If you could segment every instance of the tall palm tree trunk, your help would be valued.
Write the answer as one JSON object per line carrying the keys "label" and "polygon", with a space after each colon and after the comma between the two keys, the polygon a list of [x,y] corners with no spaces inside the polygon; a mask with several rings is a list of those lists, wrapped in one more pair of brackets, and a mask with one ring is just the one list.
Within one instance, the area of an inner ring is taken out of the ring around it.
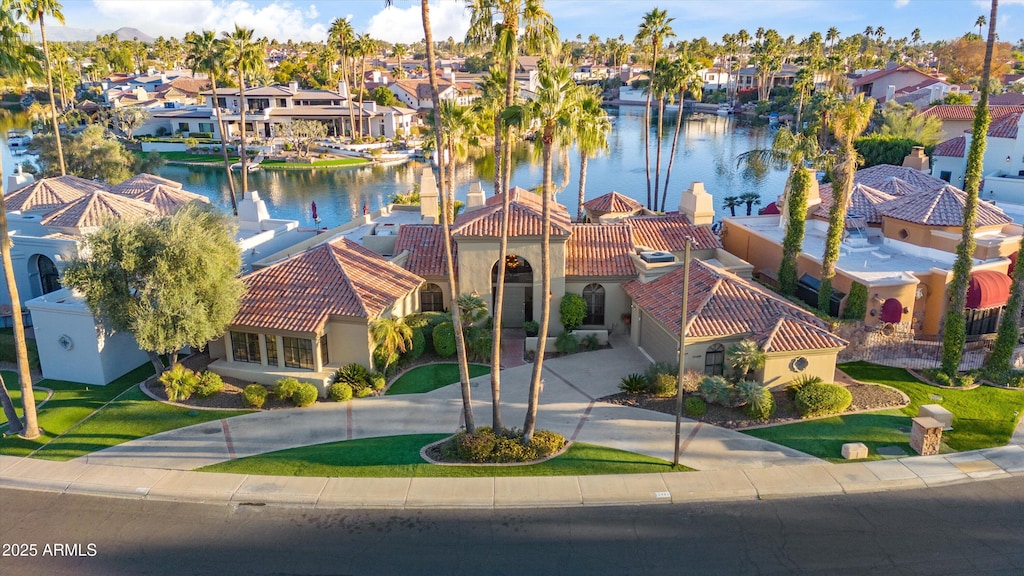
{"label": "tall palm tree trunk", "polygon": [[234,217],[238,215],[236,193],[233,178],[230,167],[229,157],[227,151],[227,135],[221,113],[217,93],[217,86],[214,73],[211,69],[210,74],[213,102],[214,107],[216,111],[216,115],[218,126],[221,136],[221,150],[227,179],[228,183],[232,209]]}
{"label": "tall palm tree trunk", "polygon": [[584,213],[585,193],[587,173],[588,163],[588,155],[585,150],[581,150],[581,157],[579,173],[578,200],[578,207],[577,222],[584,222]]}
{"label": "tall palm tree trunk", "polygon": [[[452,251],[450,223],[448,217],[447,196],[443,175],[439,180],[441,187],[439,193],[442,203],[442,235],[446,259],[446,270],[451,298],[452,319],[460,377],[460,387],[462,396],[464,425],[467,433],[475,433],[475,425],[471,397],[470,380],[466,355],[465,342],[457,300],[458,294]],[[421,0],[421,10],[428,64],[430,69],[429,80],[431,88],[433,104],[435,112],[434,116],[436,147],[440,154],[443,149],[442,124],[440,114],[441,109],[437,79],[433,72],[436,64],[429,13],[429,0]]]}
{"label": "tall palm tree trunk", "polygon": [[246,109],[247,105],[245,95],[246,86],[243,72],[240,68],[238,71],[240,91],[240,145],[239,149],[241,169],[242,189],[243,196],[248,190],[248,177],[246,143]]}
{"label": "tall palm tree trunk", "polygon": [[53,78],[50,60],[49,46],[47,40],[45,28],[44,17],[40,13],[39,20],[40,32],[44,53],[48,92],[50,101],[50,110],[58,156],[61,175],[63,176],[67,174],[65,161],[59,128],[59,124],[57,115],[53,85]]}
{"label": "tall palm tree trunk", "polygon": [[365,77],[365,55],[361,58],[360,75],[359,100],[359,119],[358,121],[359,127],[358,134],[361,139],[363,136],[363,116]]}
{"label": "tall palm tree trunk", "polygon": [[[681,130],[682,115],[684,100],[684,89],[679,90],[679,112],[677,115],[676,124],[671,147],[664,188],[664,193],[667,195],[671,175],[674,163],[676,153],[679,134]],[[662,207],[663,212],[665,207],[663,200]]]}
{"label": "tall palm tree trunk", "polygon": [[534,365],[531,377],[527,410],[524,421],[523,434],[523,444],[529,444],[535,432],[540,390],[542,385],[542,375],[547,337],[550,323],[551,277],[550,246],[550,235],[553,155],[552,148],[554,137],[554,120],[548,120],[544,128],[543,136],[543,194],[542,205],[543,227],[541,249],[542,283],[541,288],[541,316],[538,330],[537,349]]}
{"label": "tall palm tree trunk", "polygon": [[[665,100],[663,96],[659,96],[658,105],[658,118],[656,138],[656,156],[654,186],[654,194],[655,202],[657,205],[659,194],[663,132],[663,117],[665,108],[664,104]],[[665,196],[667,196],[667,191],[662,196],[660,211],[664,211],[665,207]],[[682,114],[681,107],[679,114]]]}
{"label": "tall palm tree trunk", "polygon": [[[8,233],[8,227],[5,204],[3,196],[3,186],[0,182],[0,257],[3,267],[11,304],[14,326],[15,349],[19,380],[21,390],[24,419],[23,438],[32,439],[40,436],[29,364],[22,311],[11,255],[11,243]],[[0,159],[0,173],[2,173],[2,159]]]}
{"label": "tall palm tree trunk", "polygon": [[2,375],[0,373],[0,404],[7,419],[8,423],[8,433],[17,435],[22,433],[23,427],[21,420],[18,416],[9,393],[6,388]]}
{"label": "tall palm tree trunk", "polygon": [[645,157],[645,165],[647,192],[646,208],[653,210],[657,208],[657,198],[655,197],[653,206],[652,203],[652,192],[650,163],[649,136],[651,116],[651,108],[653,84],[654,65],[652,64],[651,68],[645,107],[644,122],[642,127]]}

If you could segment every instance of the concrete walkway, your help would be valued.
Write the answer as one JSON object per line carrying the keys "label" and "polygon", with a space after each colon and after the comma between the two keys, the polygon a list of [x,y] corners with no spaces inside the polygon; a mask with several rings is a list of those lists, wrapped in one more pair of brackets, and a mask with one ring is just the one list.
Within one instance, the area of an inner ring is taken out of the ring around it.
{"label": "concrete walkway", "polygon": [[[236,458],[313,444],[383,436],[450,432],[461,424],[461,397],[458,385],[450,385],[426,394],[373,397],[342,404],[320,403],[308,408],[265,411],[174,430],[125,443],[82,457],[86,463],[110,466],[188,470]],[[624,347],[567,356],[546,361],[537,427],[557,431],[569,439],[617,448],[670,460],[674,449],[674,416],[636,408],[597,402],[598,398],[618,392],[617,385],[623,375],[644,370],[649,363],[635,348]],[[823,461],[800,452],[737,432],[685,420],[682,433],[685,440],[681,463],[697,470],[712,470],[817,464]],[[532,363],[501,371],[503,424],[519,427],[525,417]],[[476,425],[491,425],[489,374],[471,381]]]}

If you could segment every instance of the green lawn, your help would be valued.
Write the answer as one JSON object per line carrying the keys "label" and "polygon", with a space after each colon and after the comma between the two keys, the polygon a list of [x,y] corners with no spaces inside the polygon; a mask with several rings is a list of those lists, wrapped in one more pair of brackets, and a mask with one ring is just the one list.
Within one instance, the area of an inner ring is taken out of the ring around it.
{"label": "green lawn", "polygon": [[265,160],[259,165],[263,168],[268,170],[283,169],[292,169],[313,168],[350,166],[361,165],[369,163],[367,160],[359,158],[341,158],[343,159],[321,160],[316,160],[311,163],[301,162],[288,162],[277,160]]}
{"label": "green lawn", "polygon": [[[0,328],[0,361],[3,361],[15,363],[17,361],[15,351],[13,328]],[[34,339],[26,339],[26,343],[28,351],[28,356],[29,364],[32,369],[39,369],[39,361],[37,345]]]}
{"label": "green lawn", "polygon": [[[452,363],[438,363],[416,367],[399,377],[388,389],[385,395],[413,394],[429,392],[442,387],[458,382],[459,378],[458,364]],[[489,367],[470,363],[469,368],[470,378],[490,373]]]}
{"label": "green lawn", "polygon": [[[164,152],[156,152],[167,161],[178,162],[211,163],[209,164],[223,163],[223,156],[219,154],[200,154],[181,151],[162,151]],[[229,156],[229,162],[234,163],[239,161],[239,157],[237,156]],[[138,156],[143,156],[149,153],[136,152]]]}
{"label": "green lawn", "polygon": [[170,430],[247,413],[247,411],[192,410],[155,401],[144,394],[139,387],[135,386],[80,425],[44,446],[35,456],[41,458],[55,460],[67,460],[128,441]]}
{"label": "green lawn", "polygon": [[62,434],[105,404],[129,388],[153,374],[153,367],[149,362],[119,378],[106,386],[93,386],[77,383],[53,380],[43,380],[37,385],[54,390],[54,396],[38,411],[38,422],[45,432],[41,437],[30,441],[13,436],[0,439],[0,455],[25,456]]}
{"label": "green lawn", "polygon": [[670,462],[647,456],[598,446],[576,443],[563,455],[543,463],[526,466],[440,466],[427,463],[418,454],[423,446],[445,438],[448,434],[423,434],[375,438],[320,444],[243,458],[200,468],[200,471],[283,476],[344,477],[492,477],[654,473],[688,469],[683,466],[674,470]]}
{"label": "green lawn", "polygon": [[[842,442],[863,441],[872,451],[879,446],[899,444],[912,453],[906,446],[909,441],[910,418],[917,416],[921,404],[940,404],[954,414],[954,429],[943,433],[943,441],[951,450],[964,451],[1005,445],[1010,439],[1024,409],[1024,393],[984,386],[969,390],[940,389],[921,382],[904,369],[880,366],[862,362],[840,364],[840,369],[856,380],[892,386],[906,393],[912,402],[901,410],[888,410],[870,414],[859,414],[747,431],[750,435],[769,440],[824,458],[839,459]],[[933,399],[932,395],[940,396],[941,400]]]}
{"label": "green lawn", "polygon": [[[17,373],[10,371],[0,371],[2,378],[14,405],[18,415],[22,417],[23,413],[21,402],[21,391]],[[38,389],[34,389],[33,395],[36,401],[37,406],[47,397],[48,393]],[[0,409],[0,427],[8,422],[6,414]]]}

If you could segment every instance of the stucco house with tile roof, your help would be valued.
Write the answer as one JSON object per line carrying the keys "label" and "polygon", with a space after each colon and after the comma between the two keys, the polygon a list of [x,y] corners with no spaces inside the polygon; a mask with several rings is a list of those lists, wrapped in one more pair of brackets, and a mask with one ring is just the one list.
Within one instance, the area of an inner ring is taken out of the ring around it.
{"label": "stucco house with tile roof", "polygon": [[[1018,137],[1022,134],[1021,127],[1024,122],[1024,106],[991,106],[992,120],[987,133],[984,161],[983,186],[980,193],[983,200],[1024,204],[1024,138]],[[973,135],[967,128],[962,134],[939,143],[933,152],[932,174],[957,186],[962,186],[966,171],[967,155]],[[973,122],[973,110],[969,110],[970,118]]]}

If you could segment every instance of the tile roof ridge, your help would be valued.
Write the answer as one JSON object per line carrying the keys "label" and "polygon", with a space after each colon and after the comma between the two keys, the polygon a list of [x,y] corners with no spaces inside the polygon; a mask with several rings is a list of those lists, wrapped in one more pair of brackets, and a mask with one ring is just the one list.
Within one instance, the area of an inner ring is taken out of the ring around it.
{"label": "tile roof ridge", "polygon": [[765,353],[769,352],[771,347],[772,342],[789,315],[782,313],[771,330],[770,330],[762,348]]}
{"label": "tile roof ridge", "polygon": [[348,244],[349,240],[342,236],[338,241],[324,243],[328,246],[328,253],[331,259],[334,263],[345,285],[354,296],[360,307],[361,311],[366,318],[370,319],[371,315],[370,311],[361,293],[352,282],[345,270],[345,266],[341,260],[342,255],[338,252],[350,251]]}
{"label": "tile roof ridge", "polygon": [[709,269],[711,273],[716,275],[716,281],[709,291],[706,297],[698,306],[695,310],[692,316],[687,317],[686,325],[681,328],[681,334],[685,334],[689,332],[690,327],[701,313],[708,305],[724,282],[724,277],[715,273],[714,271]]}

